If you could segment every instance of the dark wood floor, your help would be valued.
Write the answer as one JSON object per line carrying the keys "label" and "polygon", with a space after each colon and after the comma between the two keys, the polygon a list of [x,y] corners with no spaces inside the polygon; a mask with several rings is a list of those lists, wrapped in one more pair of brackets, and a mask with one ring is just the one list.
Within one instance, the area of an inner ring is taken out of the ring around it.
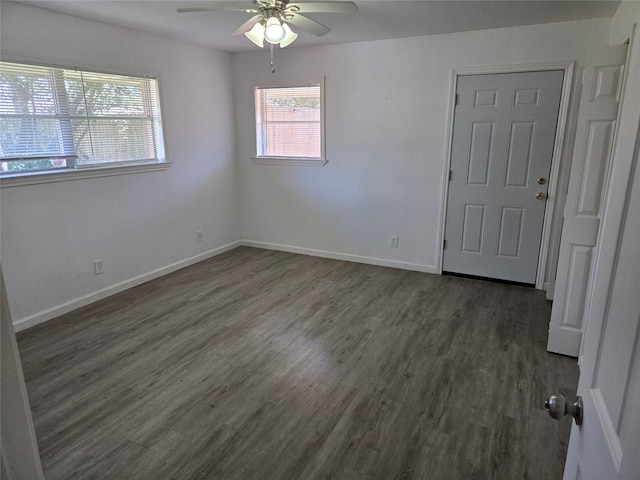
{"label": "dark wood floor", "polygon": [[540,291],[501,284],[426,274],[250,248],[241,248],[88,306],[17,335],[46,479],[246,479],[381,479],[561,479],[571,422],[550,420],[543,407],[545,397],[557,391],[573,397],[578,377],[577,361],[545,352],[550,305]]}

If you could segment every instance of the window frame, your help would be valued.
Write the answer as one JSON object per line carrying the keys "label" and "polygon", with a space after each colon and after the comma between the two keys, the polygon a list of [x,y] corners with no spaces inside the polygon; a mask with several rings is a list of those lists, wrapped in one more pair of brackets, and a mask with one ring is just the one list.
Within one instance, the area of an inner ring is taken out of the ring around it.
{"label": "window frame", "polygon": [[98,66],[78,63],[64,59],[57,60],[2,54],[0,58],[1,62],[17,63],[48,68],[74,70],[91,73],[136,77],[156,80],[157,101],[162,131],[157,146],[163,153],[162,158],[145,161],[138,160],[115,162],[107,162],[83,166],[76,166],[74,160],[72,167],[54,169],[26,171],[0,175],[0,188],[12,187],[82,179],[131,174],[167,170],[173,163],[167,160],[166,130],[165,121],[162,109],[163,101],[161,76],[158,72],[149,70]]}
{"label": "window frame", "polygon": [[[255,164],[266,165],[282,165],[322,167],[328,163],[326,156],[326,149],[325,124],[326,120],[325,99],[325,77],[311,79],[293,79],[289,80],[285,79],[277,82],[255,82],[252,88],[252,93],[254,120],[253,124],[254,128],[254,154],[252,159]],[[319,158],[313,157],[273,156],[262,156],[258,155],[258,126],[257,122],[258,114],[256,110],[256,97],[257,89],[311,87],[319,84],[320,94],[320,142],[321,154]]]}

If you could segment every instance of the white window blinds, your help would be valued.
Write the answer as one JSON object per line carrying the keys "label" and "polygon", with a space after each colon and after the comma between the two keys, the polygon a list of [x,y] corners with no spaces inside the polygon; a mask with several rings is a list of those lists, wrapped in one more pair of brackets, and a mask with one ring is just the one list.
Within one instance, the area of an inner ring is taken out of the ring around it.
{"label": "white window blinds", "polygon": [[318,159],[322,158],[322,125],[321,94],[320,83],[306,86],[284,87],[255,87],[257,157],[280,157]]}
{"label": "white window blinds", "polygon": [[53,67],[0,62],[0,164],[2,173],[120,164],[131,162],[158,162],[164,159],[161,122],[156,79],[108,74]]}

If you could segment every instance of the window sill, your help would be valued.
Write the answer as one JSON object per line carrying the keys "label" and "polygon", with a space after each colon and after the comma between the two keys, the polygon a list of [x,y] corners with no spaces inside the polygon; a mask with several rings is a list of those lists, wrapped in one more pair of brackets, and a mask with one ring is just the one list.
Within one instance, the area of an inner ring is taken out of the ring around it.
{"label": "window sill", "polygon": [[290,157],[253,157],[252,159],[255,164],[266,165],[282,165],[303,166],[322,167],[328,163],[328,160],[324,159],[314,159]]}
{"label": "window sill", "polygon": [[34,172],[4,177],[0,178],[0,188],[4,188],[66,181],[120,175],[166,170],[171,166],[171,162],[160,162],[138,165],[114,166],[96,167],[83,169],[39,172]]}

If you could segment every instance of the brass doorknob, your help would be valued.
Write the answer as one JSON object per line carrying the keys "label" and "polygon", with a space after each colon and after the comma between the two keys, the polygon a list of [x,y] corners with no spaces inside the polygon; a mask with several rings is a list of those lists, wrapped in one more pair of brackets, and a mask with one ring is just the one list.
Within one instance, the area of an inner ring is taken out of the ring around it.
{"label": "brass doorknob", "polygon": [[536,199],[541,200],[545,198],[545,194],[542,192],[537,192],[535,196]]}
{"label": "brass doorknob", "polygon": [[560,420],[568,414],[572,416],[579,427],[582,424],[584,407],[582,398],[579,395],[573,403],[569,404],[564,396],[559,394],[555,394],[550,396],[548,400],[545,403],[545,407],[548,411],[550,416],[556,420]]}
{"label": "brass doorknob", "polygon": [[542,177],[538,179],[537,183],[541,185],[544,185],[546,183],[546,179]]}

